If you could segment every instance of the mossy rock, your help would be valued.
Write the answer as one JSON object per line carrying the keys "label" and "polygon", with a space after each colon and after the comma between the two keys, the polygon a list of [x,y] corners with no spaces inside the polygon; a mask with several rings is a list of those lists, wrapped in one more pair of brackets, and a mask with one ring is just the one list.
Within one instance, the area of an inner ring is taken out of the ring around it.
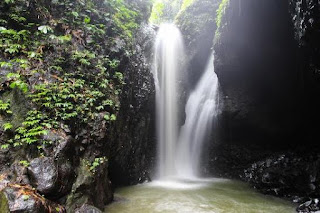
{"label": "mossy rock", "polygon": [[11,212],[9,210],[9,206],[8,201],[6,197],[3,192],[0,192],[0,212],[3,213],[7,213]]}
{"label": "mossy rock", "polygon": [[4,123],[9,122],[13,125],[13,128],[17,128],[17,127],[21,126],[22,122],[24,122],[25,117],[30,108],[30,107],[27,100],[25,96],[22,92],[17,89],[13,89],[2,94],[0,99],[5,103],[11,102],[10,103],[10,110],[12,111],[12,115],[9,115],[1,117],[0,122],[1,127]]}

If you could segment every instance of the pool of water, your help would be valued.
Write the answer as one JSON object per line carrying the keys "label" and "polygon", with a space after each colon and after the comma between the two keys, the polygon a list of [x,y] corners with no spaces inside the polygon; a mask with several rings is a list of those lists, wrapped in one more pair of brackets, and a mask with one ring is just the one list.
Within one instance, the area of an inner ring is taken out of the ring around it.
{"label": "pool of water", "polygon": [[156,212],[167,213],[295,213],[295,207],[292,203],[275,197],[262,195],[251,188],[246,184],[238,181],[223,179],[209,179],[205,180],[182,182],[176,182],[172,181],[168,182],[156,182],[121,188],[117,189],[115,193],[115,200],[112,204],[108,205],[105,212],[112,213],[152,213]]}

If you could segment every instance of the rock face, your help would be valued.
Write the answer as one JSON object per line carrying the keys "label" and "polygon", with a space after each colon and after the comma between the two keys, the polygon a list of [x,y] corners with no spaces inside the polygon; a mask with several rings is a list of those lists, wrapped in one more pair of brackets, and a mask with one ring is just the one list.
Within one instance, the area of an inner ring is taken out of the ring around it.
{"label": "rock face", "polygon": [[313,0],[308,1],[302,0],[289,0],[290,6],[289,10],[291,15],[295,33],[295,37],[299,46],[298,57],[300,74],[299,78],[301,82],[301,92],[303,95],[303,100],[304,104],[302,108],[304,126],[300,126],[305,136],[305,140],[312,143],[318,136],[319,123],[317,122],[320,117],[318,110],[320,106],[320,102],[318,98],[320,94],[320,64],[319,60],[320,56],[320,19],[319,15],[320,11],[320,5],[319,1]]}
{"label": "rock face", "polygon": [[143,25],[140,30],[137,36],[137,41],[135,45],[136,49],[135,55],[127,63],[131,65],[125,69],[126,76],[125,81],[126,82],[121,99],[121,107],[119,117],[114,130],[111,136],[113,142],[110,147],[112,157],[110,160],[110,171],[111,179],[115,185],[120,185],[135,184],[150,180],[154,163],[156,145],[155,132],[155,91],[152,73],[153,47],[153,42],[155,35],[155,31],[152,26],[147,25]]}
{"label": "rock face", "polygon": [[195,0],[191,5],[184,10],[179,13],[176,18],[176,22],[183,35],[186,47],[186,58],[189,63],[186,69],[185,73],[189,88],[185,88],[188,90],[193,88],[201,76],[202,72],[205,68],[208,58],[212,51],[213,42],[214,36],[216,29],[216,12],[221,1],[215,0]]}
{"label": "rock face", "polygon": [[267,145],[288,146],[284,139],[294,135],[299,117],[293,116],[299,107],[296,101],[299,83],[298,78],[298,71],[296,62],[296,45],[290,16],[288,12],[288,5],[287,1],[263,0],[258,2],[253,0],[245,1],[230,0],[225,10],[215,40],[215,71],[218,76],[222,95],[220,99],[223,103],[221,121],[220,119],[222,141],[234,143]]}
{"label": "rock face", "polygon": [[301,212],[313,212],[320,209],[319,203],[320,189],[318,184],[320,179],[319,169],[320,163],[320,156],[316,153],[308,153],[307,155],[303,154],[287,152],[279,155],[273,155],[265,159],[265,160],[254,163],[247,169],[245,171],[243,179],[251,184],[256,188],[266,194],[271,194],[276,196],[280,196],[290,198],[292,201],[300,204],[296,211]]}

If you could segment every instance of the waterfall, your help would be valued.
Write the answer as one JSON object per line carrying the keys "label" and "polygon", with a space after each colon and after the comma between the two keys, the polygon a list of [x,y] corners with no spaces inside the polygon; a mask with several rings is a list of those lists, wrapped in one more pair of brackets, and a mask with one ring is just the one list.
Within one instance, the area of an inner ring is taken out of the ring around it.
{"label": "waterfall", "polygon": [[155,50],[155,61],[154,76],[156,89],[157,121],[158,156],[158,173],[159,179],[164,179],[176,175],[175,159],[176,151],[176,145],[178,138],[178,80],[181,67],[181,61],[184,57],[183,39],[179,30],[174,24],[162,24],[159,29],[156,39]]}
{"label": "waterfall", "polygon": [[200,163],[203,146],[210,135],[213,123],[217,114],[218,104],[218,79],[214,71],[214,57],[212,53],[208,62],[205,71],[194,89],[191,93],[187,101],[185,110],[186,114],[186,120],[184,125],[182,126],[178,143],[176,162],[177,172],[178,177],[189,179],[199,178],[199,173]]}
{"label": "waterfall", "polygon": [[218,81],[213,66],[213,53],[204,72],[197,85],[188,98],[185,110],[186,114],[186,120],[179,134],[178,119],[179,114],[178,109],[179,90],[178,86],[181,73],[182,62],[185,58],[182,37],[180,31],[172,24],[162,24],[159,29],[156,40],[155,49],[154,75],[156,90],[156,98],[158,153],[158,176],[159,180],[191,180],[199,177],[199,170],[203,144],[208,137],[216,114],[217,104]]}

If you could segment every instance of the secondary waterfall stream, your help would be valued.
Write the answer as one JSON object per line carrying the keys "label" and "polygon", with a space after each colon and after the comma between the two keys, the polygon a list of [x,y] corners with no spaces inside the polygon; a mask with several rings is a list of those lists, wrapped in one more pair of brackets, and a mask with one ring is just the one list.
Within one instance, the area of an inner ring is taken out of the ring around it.
{"label": "secondary waterfall stream", "polygon": [[157,35],[155,49],[155,79],[156,89],[158,144],[158,175],[160,180],[176,179],[183,180],[192,180],[199,177],[199,171],[202,149],[204,143],[210,129],[211,129],[213,120],[216,114],[217,104],[216,105],[218,86],[218,79],[214,72],[213,59],[212,53],[207,66],[199,82],[188,98],[185,109],[186,115],[186,120],[179,134],[178,121],[178,98],[180,97],[178,85],[180,79],[184,53],[183,42],[181,34],[177,27],[172,24],[162,24]]}
{"label": "secondary waterfall stream", "polygon": [[187,102],[185,112],[186,110],[186,120],[184,126],[182,126],[178,143],[178,147],[176,163],[179,177],[190,179],[198,178],[200,174],[199,170],[201,161],[201,155],[204,143],[209,135],[214,120],[217,114],[218,104],[218,80],[214,70],[214,59],[213,54],[211,54],[204,72],[197,85],[190,95]]}

